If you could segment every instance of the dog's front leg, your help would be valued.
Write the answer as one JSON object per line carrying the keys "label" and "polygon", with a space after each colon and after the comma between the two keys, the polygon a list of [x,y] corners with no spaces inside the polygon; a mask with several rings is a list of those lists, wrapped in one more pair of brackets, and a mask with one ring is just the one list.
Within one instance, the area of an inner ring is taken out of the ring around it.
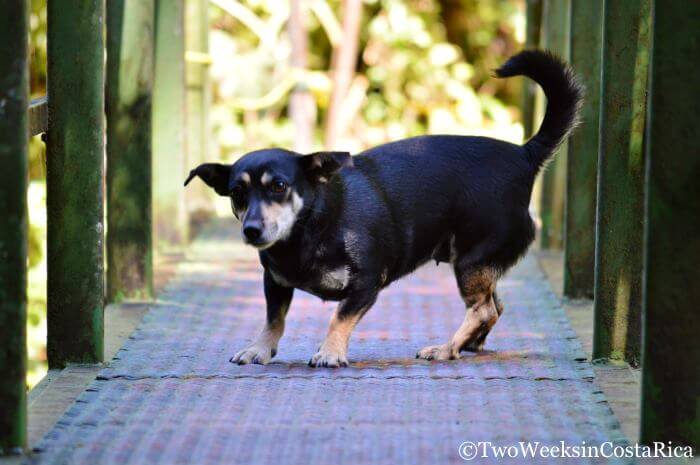
{"label": "dog's front leg", "polygon": [[336,311],[331,319],[327,336],[319,348],[318,352],[309,360],[309,367],[334,367],[348,366],[347,354],[349,339],[352,331],[361,318],[372,305],[378,296],[376,291],[355,293],[348,298],[340,302]]}
{"label": "dog's front leg", "polygon": [[267,309],[266,325],[252,344],[232,357],[229,361],[241,365],[252,363],[265,365],[276,355],[278,343],[284,333],[285,320],[292,298],[294,289],[282,286],[275,282],[267,269],[264,274],[264,287]]}

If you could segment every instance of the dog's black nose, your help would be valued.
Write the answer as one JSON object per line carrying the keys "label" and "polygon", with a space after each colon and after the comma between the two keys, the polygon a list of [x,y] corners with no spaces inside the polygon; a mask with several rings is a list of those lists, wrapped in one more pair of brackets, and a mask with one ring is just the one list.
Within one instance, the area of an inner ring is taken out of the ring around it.
{"label": "dog's black nose", "polygon": [[243,232],[246,238],[250,241],[257,241],[260,237],[262,233],[261,227],[250,225],[244,227]]}

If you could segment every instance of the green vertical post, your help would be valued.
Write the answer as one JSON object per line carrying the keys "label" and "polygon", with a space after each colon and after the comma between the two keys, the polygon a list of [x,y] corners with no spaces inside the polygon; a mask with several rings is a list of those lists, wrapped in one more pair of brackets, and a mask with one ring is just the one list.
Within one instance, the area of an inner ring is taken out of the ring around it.
{"label": "green vertical post", "polygon": [[[540,203],[541,230],[540,245],[543,249],[561,249],[563,244],[564,210],[566,175],[567,142],[565,141],[558,149],[553,159],[543,173]],[[570,0],[545,0],[543,5],[542,38],[541,42],[543,46],[563,59],[568,59],[569,17]]]}
{"label": "green vertical post", "polygon": [[146,299],[152,296],[151,136],[155,5],[154,0],[110,0],[107,4],[107,72],[106,83],[107,155],[107,293],[109,301],[120,301],[124,299]]}
{"label": "green vertical post", "polygon": [[[526,5],[526,32],[525,49],[538,49],[540,41],[540,33],[542,13],[542,0],[527,0]],[[523,79],[522,103],[522,119],[525,139],[530,138],[533,134],[535,111],[535,97],[537,90],[537,85],[529,79]]]}
{"label": "green vertical post", "polygon": [[103,361],[103,313],[104,301],[103,248],[104,220],[103,216],[104,148],[104,0],[49,0],[47,6],[47,27],[49,127],[47,145],[47,347],[49,368],[60,368],[69,363],[94,363]]}
{"label": "green vertical post", "polygon": [[650,19],[649,0],[605,1],[604,16],[598,171],[594,305],[594,325],[593,358],[624,360],[635,366],[639,363],[641,335],[640,331],[642,260],[643,214],[644,128],[649,50]]}
{"label": "green vertical post", "polygon": [[570,62],[586,91],[580,115],[581,125],[571,136],[568,144],[567,169],[564,253],[564,295],[577,298],[582,297],[592,298],[594,285],[595,239],[596,191],[600,97],[600,85],[603,7],[604,0],[591,0],[586,2],[573,1],[571,5],[570,24]]}
{"label": "green vertical post", "polygon": [[[209,78],[210,58],[208,54],[208,35],[209,31],[208,10],[208,0],[186,0],[185,45],[186,49],[187,115],[187,155],[186,168],[196,166],[207,161],[209,154],[209,144],[210,136],[208,115],[211,97]],[[193,218],[202,219],[212,216],[214,202],[213,191],[204,184],[199,184],[188,187],[186,198],[187,211]]]}
{"label": "green vertical post", "polygon": [[646,194],[645,276],[643,294],[644,324],[642,376],[641,441],[648,444],[659,441],[694,447],[696,455],[700,446],[700,315],[696,306],[700,300],[700,287],[696,283],[700,264],[700,163],[697,142],[700,138],[700,88],[689,81],[700,74],[697,58],[700,54],[700,2],[656,0],[654,4],[653,37],[649,92],[650,97],[647,131]]}
{"label": "green vertical post", "polygon": [[3,45],[0,49],[0,136],[0,209],[3,218],[0,227],[0,342],[0,454],[19,452],[26,444],[26,339],[27,241],[27,207],[26,194],[28,175],[28,11],[27,0],[0,0],[0,35]]}
{"label": "green vertical post", "polygon": [[184,0],[156,0],[156,18],[155,69],[153,97],[153,192],[155,243],[160,251],[169,252],[179,252],[188,240],[188,225],[182,179],[185,175],[186,147],[186,131],[185,108],[186,102],[185,73]]}

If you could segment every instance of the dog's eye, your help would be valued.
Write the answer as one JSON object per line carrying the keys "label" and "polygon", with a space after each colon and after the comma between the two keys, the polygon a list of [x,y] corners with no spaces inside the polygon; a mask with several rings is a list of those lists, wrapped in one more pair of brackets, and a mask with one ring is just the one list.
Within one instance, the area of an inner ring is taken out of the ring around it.
{"label": "dog's eye", "polygon": [[288,186],[286,182],[279,180],[275,180],[277,181],[272,182],[270,186],[270,190],[274,193],[280,194],[281,193],[285,192]]}
{"label": "dog's eye", "polygon": [[230,192],[230,196],[234,201],[235,202],[240,202],[242,199],[245,193],[243,188],[241,185],[237,185],[233,187],[233,188]]}

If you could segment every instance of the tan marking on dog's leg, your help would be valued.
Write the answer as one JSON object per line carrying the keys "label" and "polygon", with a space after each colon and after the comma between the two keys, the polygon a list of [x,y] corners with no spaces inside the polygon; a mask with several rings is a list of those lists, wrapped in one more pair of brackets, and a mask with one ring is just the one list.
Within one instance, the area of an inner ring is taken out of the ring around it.
{"label": "tan marking on dog's leg", "polygon": [[361,314],[351,316],[344,318],[339,318],[339,314],[337,310],[331,319],[328,333],[324,341],[321,345],[318,351],[310,360],[309,365],[315,367],[333,367],[348,366],[347,353],[350,336],[353,330],[360,318]]}
{"label": "tan marking on dog's leg", "polygon": [[[467,351],[478,352],[482,351],[485,344],[486,337],[487,337],[493,325],[491,325],[488,329],[482,330],[477,338],[463,346],[462,349]],[[498,297],[497,292],[493,292],[493,300],[499,319],[502,314],[504,310],[504,306]]]}
{"label": "tan marking on dog's leg", "polygon": [[460,290],[467,309],[463,322],[449,342],[445,344],[425,347],[418,352],[416,357],[428,360],[444,360],[459,359],[461,350],[472,347],[476,350],[482,350],[483,340],[479,343],[479,339],[485,336],[495,324],[500,314],[493,296],[498,275],[492,270],[485,269],[468,275],[464,281],[459,283]]}
{"label": "tan marking on dog's leg", "polygon": [[235,354],[230,361],[241,365],[251,363],[265,365],[276,355],[278,344],[284,332],[285,323],[283,319],[270,324],[268,323],[251,345]]}

